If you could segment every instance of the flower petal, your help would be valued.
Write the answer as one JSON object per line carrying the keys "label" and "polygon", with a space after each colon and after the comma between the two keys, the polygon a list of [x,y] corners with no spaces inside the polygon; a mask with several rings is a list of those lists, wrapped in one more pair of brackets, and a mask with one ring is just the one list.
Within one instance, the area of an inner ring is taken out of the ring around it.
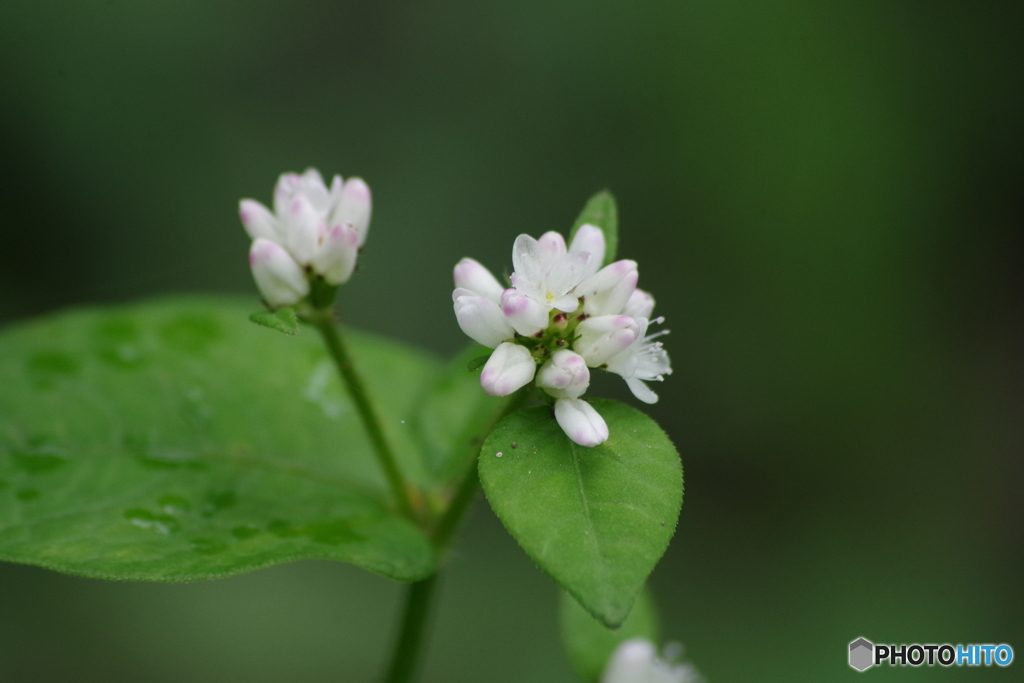
{"label": "flower petal", "polygon": [[332,285],[338,285],[348,281],[353,273],[357,260],[359,235],[350,224],[342,224],[334,227],[327,233],[314,258],[312,264],[316,272],[322,275],[327,282]]}
{"label": "flower petal", "polygon": [[532,380],[536,371],[536,363],[528,349],[520,345],[508,342],[499,344],[482,369],[480,379],[481,385],[486,393],[493,396],[506,396],[524,386]]}
{"label": "flower petal", "polygon": [[582,281],[574,290],[576,295],[584,298],[584,312],[594,316],[613,315],[621,313],[635,290],[638,279],[637,264],[631,260],[620,260],[609,265]]}
{"label": "flower petal", "polygon": [[532,336],[546,329],[549,321],[548,308],[511,287],[503,292],[500,299],[502,310],[507,320],[518,333],[525,336]]}
{"label": "flower petal", "polygon": [[453,295],[455,313],[460,327],[466,335],[485,346],[494,348],[504,341],[514,336],[514,330],[505,317],[499,305],[485,297],[473,294],[463,289],[457,289]]}
{"label": "flower petal", "polygon": [[484,266],[472,258],[463,258],[456,266],[453,275],[456,288],[464,288],[473,292],[478,295],[484,296],[499,304],[504,289],[491,272]]}
{"label": "flower petal", "polygon": [[590,367],[600,366],[630,346],[638,337],[639,329],[637,324],[630,316],[620,315],[616,316],[603,316],[588,318],[577,326],[576,331],[579,337],[573,346],[574,350],[582,356]]}
{"label": "flower petal", "polygon": [[591,254],[592,259],[588,262],[587,275],[592,275],[600,269],[604,261],[606,250],[606,245],[603,230],[591,224],[584,224],[578,228],[569,247],[569,252],[585,252]]}
{"label": "flower petal", "polygon": [[353,177],[344,183],[340,199],[331,214],[329,222],[331,226],[343,223],[351,223],[359,235],[359,246],[361,247],[365,242],[371,217],[372,207],[372,197],[369,187],[361,178]]}
{"label": "flower petal", "polygon": [[254,278],[262,297],[270,307],[275,308],[296,304],[309,293],[309,284],[301,268],[287,251],[276,243],[259,237],[253,242],[249,255],[249,259]]}
{"label": "flower petal", "polygon": [[284,245],[300,265],[307,265],[316,254],[319,244],[321,228],[326,228],[320,216],[308,198],[303,194],[297,194],[292,197],[287,206],[283,217],[284,227]]}
{"label": "flower petal", "polygon": [[560,398],[555,403],[555,416],[559,425],[570,439],[581,446],[592,447],[600,444],[607,440],[609,436],[607,424],[601,416],[592,406],[582,399]]}
{"label": "flower petal", "polygon": [[278,222],[269,209],[259,202],[251,199],[242,199],[239,204],[239,214],[244,227],[252,239],[262,238],[277,242],[280,238],[278,228]]}
{"label": "flower petal", "polygon": [[579,397],[588,389],[590,378],[590,372],[583,358],[571,350],[565,349],[555,352],[550,358],[540,369],[537,374],[537,386],[543,389],[550,395],[556,398],[567,398],[574,399]]}
{"label": "flower petal", "polygon": [[638,288],[633,291],[622,312],[624,314],[636,318],[644,318],[649,319],[653,312],[655,302],[651,294]]}

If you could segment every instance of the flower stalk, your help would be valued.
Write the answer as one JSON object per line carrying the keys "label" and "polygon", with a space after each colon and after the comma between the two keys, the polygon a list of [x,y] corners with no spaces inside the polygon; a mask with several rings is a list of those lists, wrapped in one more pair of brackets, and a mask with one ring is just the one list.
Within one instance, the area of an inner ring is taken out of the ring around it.
{"label": "flower stalk", "polygon": [[347,349],[339,333],[332,309],[319,309],[305,314],[301,317],[319,331],[347,390],[356,407],[365,430],[371,441],[375,455],[387,479],[398,511],[415,523],[420,523],[414,503],[411,487],[406,483],[399,468],[394,454],[386,438],[380,421],[371,403],[363,381],[355,369]]}

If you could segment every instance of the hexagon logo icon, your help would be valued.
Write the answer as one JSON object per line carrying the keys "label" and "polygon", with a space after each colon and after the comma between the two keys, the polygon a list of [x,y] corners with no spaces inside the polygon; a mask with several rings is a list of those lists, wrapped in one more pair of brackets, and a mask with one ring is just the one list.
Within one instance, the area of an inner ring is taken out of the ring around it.
{"label": "hexagon logo icon", "polygon": [[864,638],[859,638],[849,644],[849,665],[853,668],[862,672],[873,665],[873,644]]}

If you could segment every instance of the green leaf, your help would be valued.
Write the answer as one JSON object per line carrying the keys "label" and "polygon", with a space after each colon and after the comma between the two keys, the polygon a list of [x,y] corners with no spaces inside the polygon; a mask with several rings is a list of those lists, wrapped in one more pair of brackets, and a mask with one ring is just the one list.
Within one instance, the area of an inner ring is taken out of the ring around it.
{"label": "green leaf", "polygon": [[[72,311],[18,325],[0,335],[0,558],[92,577],[143,580],[195,580],[230,575],[286,561],[315,557],[342,560],[399,580],[415,580],[433,573],[436,559],[428,541],[416,527],[389,509],[386,485],[359,420],[317,336],[269,336],[246,322],[248,302],[185,297],[116,308]],[[348,343],[404,464],[419,457],[408,432],[418,397],[434,382],[438,364],[422,353],[377,337],[348,331]]]}
{"label": "green leaf", "polygon": [[643,638],[657,644],[660,639],[657,613],[649,589],[643,589],[628,617],[618,629],[610,630],[596,620],[588,613],[567,593],[562,592],[560,604],[561,633],[564,647],[574,670],[585,681],[597,683],[613,652],[622,642],[634,638]]}
{"label": "green leaf", "polygon": [[483,444],[479,462],[480,481],[492,508],[527,554],[596,618],[612,629],[623,623],[640,588],[664,552],[673,533],[682,502],[682,470],[679,457],[667,436],[649,417],[629,406],[609,400],[592,400],[592,404],[608,423],[611,438],[595,448],[582,447],[569,440],[555,421],[552,410],[546,406],[517,411],[499,422]]}
{"label": "green leaf", "polygon": [[285,307],[272,311],[263,311],[251,314],[249,317],[250,321],[262,326],[270,328],[289,335],[296,335],[299,330],[299,323],[294,309],[290,307]]}
{"label": "green leaf", "polygon": [[480,357],[487,348],[474,344],[450,362],[435,384],[421,400],[421,409],[415,418],[414,429],[417,440],[423,450],[424,463],[432,485],[442,489],[460,480],[478,455],[482,440],[509,401],[511,397],[492,397],[485,394],[480,385],[479,373],[466,370],[470,360]]}
{"label": "green leaf", "polygon": [[604,260],[602,265],[607,265],[615,260],[618,246],[618,219],[617,206],[613,195],[606,189],[592,196],[588,201],[574,223],[570,233],[570,244],[580,226],[587,224],[595,225],[603,230],[606,242],[606,251]]}

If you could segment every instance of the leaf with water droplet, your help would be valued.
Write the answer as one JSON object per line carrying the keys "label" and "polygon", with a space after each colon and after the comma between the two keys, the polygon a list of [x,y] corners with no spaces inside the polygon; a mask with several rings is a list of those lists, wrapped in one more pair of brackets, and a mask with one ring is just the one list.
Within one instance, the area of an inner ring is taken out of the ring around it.
{"label": "leaf with water droplet", "polygon": [[[0,471],[0,558],[92,577],[143,580],[192,580],[224,576],[307,557],[346,561],[399,580],[416,580],[433,572],[436,558],[428,540],[414,525],[392,511],[387,487],[357,414],[340,386],[329,390],[338,410],[329,416],[305,397],[311,380],[328,359],[315,334],[294,338],[265,334],[244,320],[250,306],[245,302],[186,297],[115,308],[65,312],[9,328],[0,334]],[[422,485],[431,481],[409,424],[413,421],[421,398],[438,379],[439,365],[425,354],[380,338],[349,330],[348,342],[409,478]]]}

